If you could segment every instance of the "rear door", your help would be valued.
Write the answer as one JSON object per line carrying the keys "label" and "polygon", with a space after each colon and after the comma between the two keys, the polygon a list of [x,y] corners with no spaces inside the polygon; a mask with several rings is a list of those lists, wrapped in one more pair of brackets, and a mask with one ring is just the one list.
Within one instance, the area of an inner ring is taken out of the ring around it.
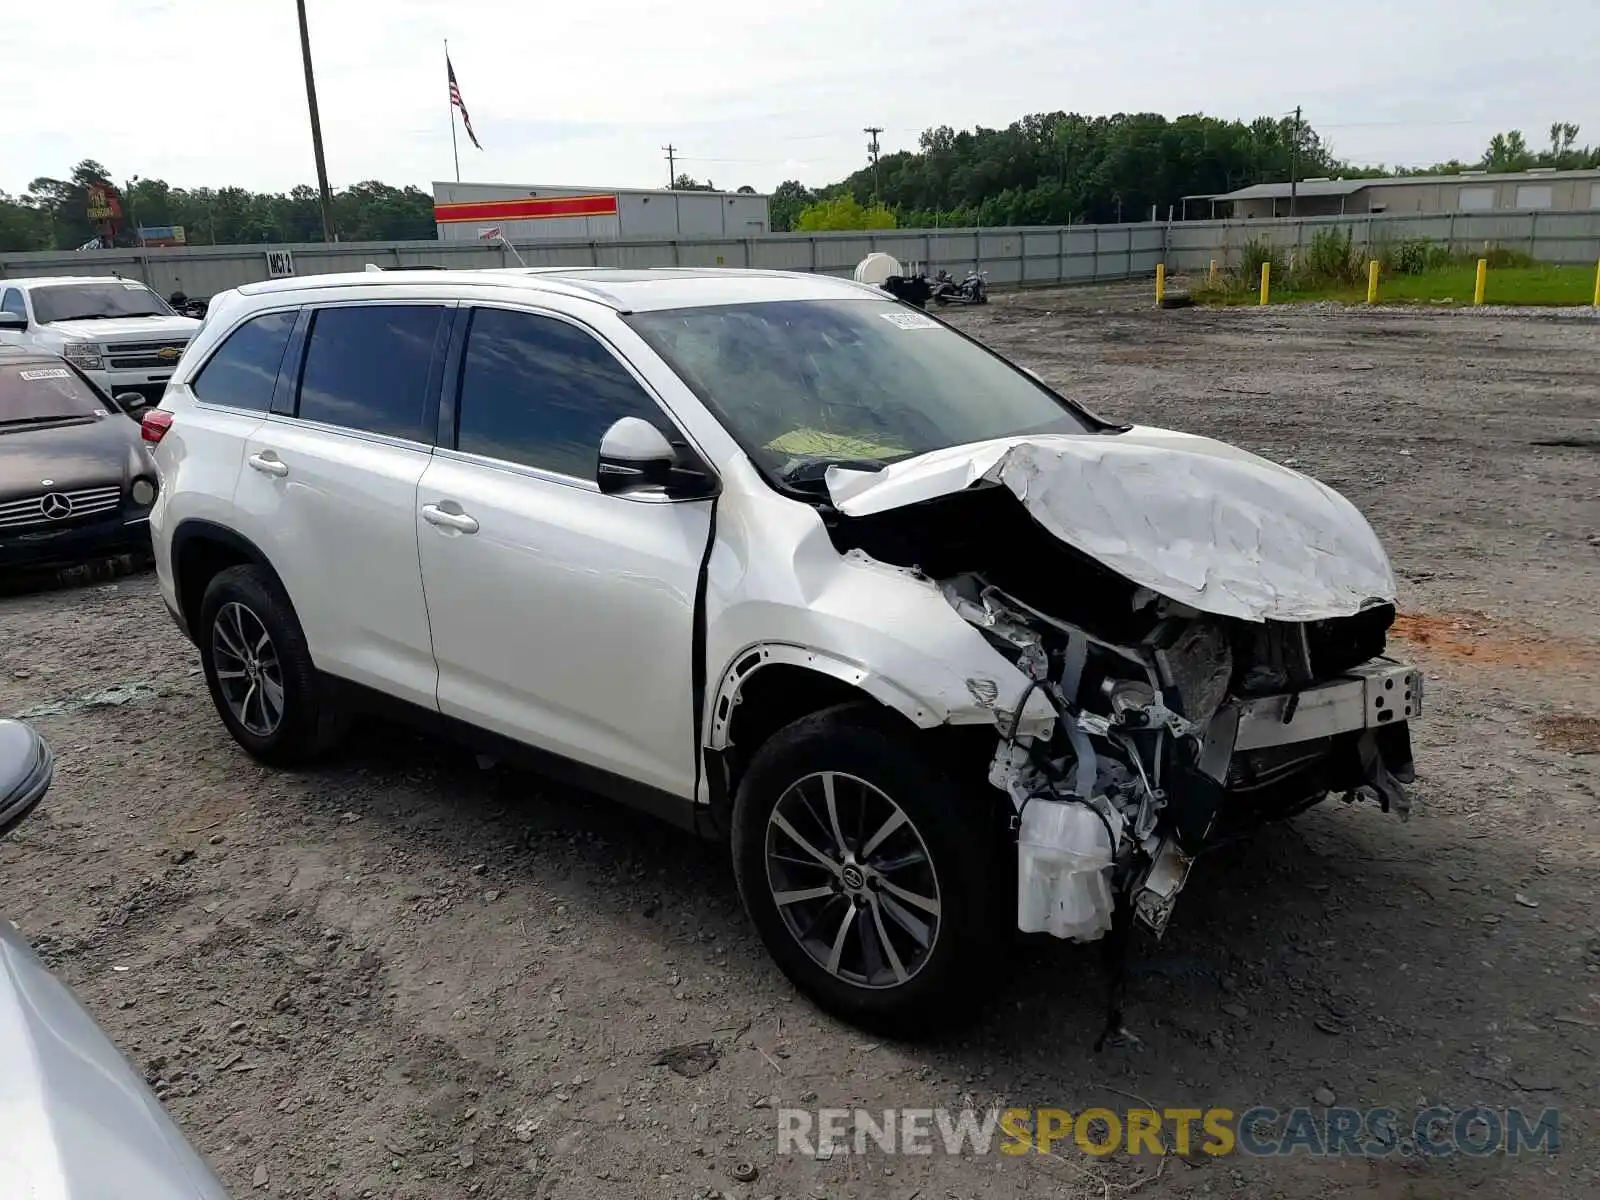
{"label": "rear door", "polygon": [[432,709],[437,679],[418,560],[416,528],[417,486],[430,460],[438,381],[454,306],[445,302],[384,302],[330,304],[312,308],[292,386],[248,439],[235,504],[242,530],[266,548],[292,599],[318,669]]}
{"label": "rear door", "polygon": [[183,520],[205,520],[231,527],[234,520],[233,500],[248,439],[265,419],[300,312],[297,306],[261,313],[239,324],[220,343],[189,382],[171,385],[161,405],[175,416],[171,428],[153,452],[159,479],[158,500],[151,516],[158,576],[169,597],[176,597],[170,554],[172,533]]}
{"label": "rear door", "polygon": [[659,494],[604,495],[595,483],[599,444],[606,429],[622,416],[640,416],[685,441],[632,370],[593,331],[557,314],[484,306],[472,309],[461,362],[447,388],[447,430],[418,491],[417,531],[443,712],[542,749],[684,798],[693,796],[695,762],[692,659],[696,584],[710,534],[712,500],[672,501]]}

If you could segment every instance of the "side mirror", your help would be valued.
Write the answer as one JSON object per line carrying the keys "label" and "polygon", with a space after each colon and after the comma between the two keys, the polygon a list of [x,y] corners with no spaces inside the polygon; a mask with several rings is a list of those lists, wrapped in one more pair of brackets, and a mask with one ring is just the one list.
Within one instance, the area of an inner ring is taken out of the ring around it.
{"label": "side mirror", "polygon": [[7,331],[22,331],[28,328],[29,323],[25,315],[9,312],[0,312],[0,330]]}
{"label": "side mirror", "polygon": [[142,394],[134,392],[127,392],[114,395],[114,403],[125,413],[131,417],[137,417],[149,403]]}
{"label": "side mirror", "polygon": [[0,719],[0,838],[7,834],[31,813],[43,798],[51,783],[53,775],[53,756],[47,744],[29,725],[14,720]]}
{"label": "side mirror", "polygon": [[638,417],[624,417],[615,422],[606,432],[601,441],[597,473],[597,485],[604,494],[621,494],[658,489],[675,498],[686,498],[713,494],[716,482],[696,461],[688,462],[657,427]]}

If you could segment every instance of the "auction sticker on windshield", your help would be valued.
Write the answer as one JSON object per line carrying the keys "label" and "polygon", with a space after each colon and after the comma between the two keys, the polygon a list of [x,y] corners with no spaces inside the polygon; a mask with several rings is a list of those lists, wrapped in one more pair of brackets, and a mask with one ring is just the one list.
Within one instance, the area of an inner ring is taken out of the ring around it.
{"label": "auction sticker on windshield", "polygon": [[71,373],[65,368],[50,368],[30,371],[26,370],[19,372],[19,378],[26,381],[33,381],[55,379],[66,379],[71,378]]}
{"label": "auction sticker on windshield", "polygon": [[917,329],[937,328],[939,323],[924,314],[913,312],[885,312],[878,314],[884,319],[899,328],[908,330]]}

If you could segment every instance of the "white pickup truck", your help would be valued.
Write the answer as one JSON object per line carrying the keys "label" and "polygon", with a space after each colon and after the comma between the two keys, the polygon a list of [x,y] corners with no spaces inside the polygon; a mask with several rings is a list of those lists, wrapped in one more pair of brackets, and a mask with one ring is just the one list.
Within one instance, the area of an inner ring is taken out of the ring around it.
{"label": "white pickup truck", "polygon": [[158,403],[184,349],[200,327],[200,321],[179,315],[145,284],[112,276],[0,279],[0,343],[61,355],[111,396],[137,392],[149,404]]}

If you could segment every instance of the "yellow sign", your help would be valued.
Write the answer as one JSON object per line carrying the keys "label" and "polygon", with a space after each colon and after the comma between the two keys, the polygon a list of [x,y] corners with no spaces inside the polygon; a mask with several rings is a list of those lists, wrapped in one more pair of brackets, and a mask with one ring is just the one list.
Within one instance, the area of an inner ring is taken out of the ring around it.
{"label": "yellow sign", "polygon": [[87,190],[87,216],[94,221],[109,221],[117,215],[108,189],[102,185],[94,185]]}

